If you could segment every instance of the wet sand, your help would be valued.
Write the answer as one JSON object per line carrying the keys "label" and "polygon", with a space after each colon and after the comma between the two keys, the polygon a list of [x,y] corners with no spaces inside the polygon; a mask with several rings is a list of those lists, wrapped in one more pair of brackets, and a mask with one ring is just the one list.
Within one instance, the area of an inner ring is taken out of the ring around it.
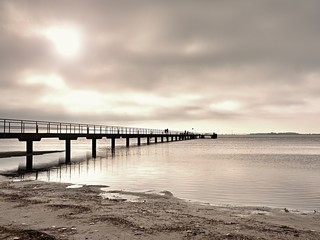
{"label": "wet sand", "polygon": [[0,239],[149,239],[232,239],[236,240],[267,239],[320,239],[320,214],[312,212],[305,213],[282,209],[273,209],[265,207],[248,207],[214,206],[207,204],[192,203],[175,198],[169,191],[158,194],[148,193],[112,192],[105,195],[101,188],[108,189],[104,186],[83,186],[79,188],[66,188],[71,184],[49,183],[34,181],[25,181],[21,182],[5,181],[0,184]]}

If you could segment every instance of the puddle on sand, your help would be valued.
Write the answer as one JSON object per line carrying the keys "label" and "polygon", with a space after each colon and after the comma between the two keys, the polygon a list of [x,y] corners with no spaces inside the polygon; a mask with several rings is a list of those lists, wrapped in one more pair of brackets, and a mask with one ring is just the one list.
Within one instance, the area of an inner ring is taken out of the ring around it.
{"label": "puddle on sand", "polygon": [[101,193],[100,196],[105,199],[116,201],[141,202],[145,202],[147,198],[162,197],[172,197],[173,195],[172,193],[168,191],[164,191],[158,192],[159,191],[150,190],[139,192],[135,192],[115,191],[110,191],[110,189],[105,188],[101,188],[102,191],[106,191],[105,193]]}
{"label": "puddle on sand", "polygon": [[123,202],[121,201],[136,202],[144,202],[145,200],[138,196],[134,196],[134,195],[119,193],[108,192],[104,193],[101,193],[100,196],[102,196],[103,199],[107,199],[109,200]]}
{"label": "puddle on sand", "polygon": [[72,185],[65,187],[71,189],[78,188],[82,188],[83,186],[84,185],[77,184],[73,185]]}

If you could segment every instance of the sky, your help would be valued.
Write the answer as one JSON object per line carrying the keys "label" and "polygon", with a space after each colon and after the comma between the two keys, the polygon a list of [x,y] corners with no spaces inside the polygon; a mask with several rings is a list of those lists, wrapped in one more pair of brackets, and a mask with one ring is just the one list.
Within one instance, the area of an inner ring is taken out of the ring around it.
{"label": "sky", "polygon": [[59,1],[37,0],[0,0],[0,118],[11,118],[127,126],[205,132],[232,133],[281,132],[319,133],[320,111],[320,27],[320,1],[316,0],[241,0],[136,0],[79,0]]}

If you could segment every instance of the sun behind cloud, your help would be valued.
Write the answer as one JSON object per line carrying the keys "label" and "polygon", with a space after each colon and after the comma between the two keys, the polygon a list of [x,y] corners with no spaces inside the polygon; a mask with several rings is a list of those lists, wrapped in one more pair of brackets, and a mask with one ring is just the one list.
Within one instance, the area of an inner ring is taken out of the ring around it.
{"label": "sun behind cloud", "polygon": [[77,28],[73,26],[66,26],[62,25],[60,26],[54,26],[47,28],[44,30],[42,32],[45,37],[52,42],[56,51],[60,56],[68,58],[73,57],[74,57],[79,54],[81,50],[82,36],[78,28]]}

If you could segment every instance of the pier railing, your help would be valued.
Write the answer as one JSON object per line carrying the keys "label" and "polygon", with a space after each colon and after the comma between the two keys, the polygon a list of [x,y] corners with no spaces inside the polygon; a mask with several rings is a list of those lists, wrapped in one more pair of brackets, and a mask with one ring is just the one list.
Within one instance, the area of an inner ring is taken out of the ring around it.
{"label": "pier railing", "polygon": [[28,133],[51,134],[158,134],[175,135],[185,133],[180,131],[168,131],[156,129],[142,128],[115,126],[88,124],[72,123],[44,121],[23,120],[13,119],[6,119],[0,118],[0,133],[4,134],[9,133],[14,133],[21,134]]}

